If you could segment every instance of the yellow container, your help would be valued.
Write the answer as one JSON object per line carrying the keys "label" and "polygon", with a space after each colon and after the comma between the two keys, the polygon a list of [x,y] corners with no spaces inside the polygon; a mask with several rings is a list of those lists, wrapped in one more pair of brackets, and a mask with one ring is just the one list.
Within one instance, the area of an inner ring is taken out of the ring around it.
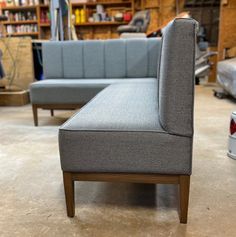
{"label": "yellow container", "polygon": [[81,19],[80,10],[77,8],[75,11],[75,24],[77,24],[81,23]]}
{"label": "yellow container", "polygon": [[83,9],[81,9],[80,13],[80,17],[81,23],[85,23],[86,21],[86,17],[85,10]]}

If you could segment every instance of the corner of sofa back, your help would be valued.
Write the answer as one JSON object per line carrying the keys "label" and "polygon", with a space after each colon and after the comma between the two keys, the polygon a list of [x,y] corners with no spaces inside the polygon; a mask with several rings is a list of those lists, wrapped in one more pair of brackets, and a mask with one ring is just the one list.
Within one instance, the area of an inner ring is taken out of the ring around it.
{"label": "corner of sofa back", "polygon": [[57,41],[50,41],[48,42],[43,42],[42,47],[42,56],[43,70],[44,78],[50,79],[51,78],[63,78],[64,75],[63,70],[62,51],[62,49],[61,42]]}
{"label": "corner of sofa back", "polygon": [[197,21],[190,18],[176,18],[167,25],[163,30],[162,44],[160,64],[159,75],[159,106],[160,122],[163,128],[168,132],[174,134],[192,137],[193,135],[194,89],[195,82],[194,78],[195,64],[195,50],[196,36],[198,25]]}

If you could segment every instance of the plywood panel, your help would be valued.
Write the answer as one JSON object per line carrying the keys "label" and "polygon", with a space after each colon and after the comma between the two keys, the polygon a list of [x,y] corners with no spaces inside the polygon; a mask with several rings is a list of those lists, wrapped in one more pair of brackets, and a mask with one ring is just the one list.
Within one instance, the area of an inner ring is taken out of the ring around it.
{"label": "plywood panel", "polygon": [[159,0],[144,0],[144,4],[146,8],[155,8],[159,7]]}
{"label": "plywood panel", "polygon": [[6,79],[2,80],[0,84],[7,86],[10,84],[12,85],[12,88],[27,90],[29,86],[34,80],[33,60],[32,53],[32,43],[30,37],[24,37],[18,38],[2,38],[0,41],[0,48],[3,52],[3,64],[6,74]]}
{"label": "plywood panel", "polygon": [[148,32],[151,32],[156,30],[158,25],[159,25],[159,13],[158,9],[154,8],[155,9],[150,9],[151,20],[148,28]]}
{"label": "plywood panel", "polygon": [[[217,60],[217,55],[215,55],[211,57],[210,60],[212,66],[211,67],[211,68],[208,81],[211,82],[215,82],[216,80],[216,74],[217,76],[216,72]],[[217,51],[217,47],[212,47],[211,46],[210,51]]]}
{"label": "plywood panel", "polygon": [[94,39],[100,39],[102,40],[111,38],[111,30],[110,26],[105,26],[107,27],[96,27],[94,30]]}
{"label": "plywood panel", "polygon": [[233,19],[236,19],[236,0],[229,0],[222,2],[220,16],[220,21],[219,38],[218,47],[219,55],[218,59],[221,60],[225,59],[224,58],[224,53],[225,49],[230,48],[236,46],[236,21]]}

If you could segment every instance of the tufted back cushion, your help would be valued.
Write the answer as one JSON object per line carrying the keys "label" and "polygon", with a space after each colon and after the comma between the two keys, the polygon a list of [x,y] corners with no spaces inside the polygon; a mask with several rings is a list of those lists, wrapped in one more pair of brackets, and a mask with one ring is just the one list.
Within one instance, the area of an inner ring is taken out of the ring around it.
{"label": "tufted back cushion", "polygon": [[54,42],[49,42],[43,43],[43,60],[44,76],[48,79],[59,78],[63,79],[67,78],[71,79],[92,78],[134,78],[157,77],[157,70],[159,62],[161,47],[161,40],[156,38],[151,39],[136,39],[98,40],[76,41]]}

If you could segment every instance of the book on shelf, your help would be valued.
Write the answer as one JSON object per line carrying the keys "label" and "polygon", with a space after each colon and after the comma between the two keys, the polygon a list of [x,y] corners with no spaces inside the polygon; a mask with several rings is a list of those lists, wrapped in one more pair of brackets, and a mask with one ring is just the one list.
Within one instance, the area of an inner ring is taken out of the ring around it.
{"label": "book on shelf", "polygon": [[38,32],[38,28],[36,24],[30,24],[28,25],[7,25],[6,30],[8,34],[23,33],[34,33]]}
{"label": "book on shelf", "polygon": [[0,0],[0,6],[4,7],[15,6],[32,6],[37,5],[39,4],[39,0]]}
{"label": "book on shelf", "polygon": [[10,21],[14,22],[21,21],[25,21],[29,20],[30,21],[35,20],[36,22],[37,18],[36,13],[31,11],[16,12],[12,12],[8,10],[6,10],[5,12],[4,10],[4,15],[7,16],[9,22]]}

